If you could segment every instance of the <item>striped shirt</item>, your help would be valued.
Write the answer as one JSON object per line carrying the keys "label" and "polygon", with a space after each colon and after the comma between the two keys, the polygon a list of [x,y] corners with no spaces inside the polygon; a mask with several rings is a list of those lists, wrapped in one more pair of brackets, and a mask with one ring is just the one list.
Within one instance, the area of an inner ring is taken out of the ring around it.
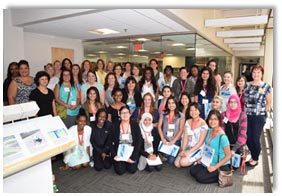
{"label": "striped shirt", "polygon": [[247,116],[245,112],[241,112],[240,116],[237,122],[233,123],[224,119],[227,119],[226,112],[221,113],[222,117],[221,127],[225,132],[228,137],[228,138],[233,150],[236,152],[240,147],[246,144],[247,138]]}

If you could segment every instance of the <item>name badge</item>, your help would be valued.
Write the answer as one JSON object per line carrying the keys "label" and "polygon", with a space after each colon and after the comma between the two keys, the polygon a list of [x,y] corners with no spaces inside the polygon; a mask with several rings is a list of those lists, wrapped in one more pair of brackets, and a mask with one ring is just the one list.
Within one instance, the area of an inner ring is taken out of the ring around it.
{"label": "name badge", "polygon": [[148,138],[148,142],[153,142],[154,140],[153,136],[149,136]]}
{"label": "name badge", "polygon": [[175,124],[169,124],[168,127],[169,130],[174,130],[175,128]]}
{"label": "name badge", "polygon": [[202,104],[208,104],[208,99],[202,99]]}
{"label": "name badge", "polygon": [[71,104],[72,105],[76,105],[76,101],[72,101]]}
{"label": "name badge", "polygon": [[225,124],[226,123],[228,122],[228,118],[226,117],[225,116],[223,120]]}
{"label": "name badge", "polygon": [[167,137],[172,137],[173,136],[173,132],[172,131],[168,131],[167,133]]}
{"label": "name badge", "polygon": [[265,89],[264,89],[260,87],[259,90],[259,94],[265,94]]}
{"label": "name badge", "polygon": [[128,102],[127,103],[128,106],[132,104],[130,101]]}
{"label": "name badge", "polygon": [[70,92],[70,88],[69,87],[65,87],[64,90],[66,92]]}
{"label": "name badge", "polygon": [[122,134],[122,140],[129,140],[129,134]]}
{"label": "name badge", "polygon": [[200,94],[204,97],[206,96],[206,94],[204,90],[201,90]]}
{"label": "name badge", "polygon": [[95,116],[91,116],[90,118],[90,122],[96,121],[95,120]]}

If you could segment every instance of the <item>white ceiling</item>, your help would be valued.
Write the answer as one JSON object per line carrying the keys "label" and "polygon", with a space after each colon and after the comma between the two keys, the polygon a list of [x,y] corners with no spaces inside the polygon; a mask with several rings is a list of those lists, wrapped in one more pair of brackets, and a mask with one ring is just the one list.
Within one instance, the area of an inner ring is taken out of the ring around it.
{"label": "white ceiling", "polygon": [[[36,19],[31,22],[22,23],[15,25],[23,27],[25,32],[31,32],[64,37],[83,40],[100,39],[110,37],[116,37],[140,35],[157,34],[180,32],[188,32],[192,30],[184,27],[177,22],[169,18],[155,9],[123,9],[101,10],[90,10],[84,11],[82,8],[80,12],[76,9],[74,14],[70,14],[68,10],[60,10],[61,15],[56,17],[51,17],[43,19],[39,17],[40,20],[36,21]],[[87,31],[101,28],[108,28],[120,32],[119,34],[101,35],[92,34]],[[22,10],[12,10],[13,15],[23,15]],[[34,10],[25,10],[30,13]],[[35,11],[38,15],[38,10]]]}

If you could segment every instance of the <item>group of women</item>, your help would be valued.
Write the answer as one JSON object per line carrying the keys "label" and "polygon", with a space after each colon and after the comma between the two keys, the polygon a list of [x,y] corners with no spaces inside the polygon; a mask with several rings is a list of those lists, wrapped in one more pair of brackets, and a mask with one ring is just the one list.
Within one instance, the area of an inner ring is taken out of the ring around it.
{"label": "group of women", "polygon": [[[251,159],[247,162],[247,166],[254,167],[258,164],[258,160],[261,149],[260,138],[265,119],[266,112],[270,109],[272,97],[272,87],[262,80],[264,70],[261,65],[253,66],[252,71],[253,81],[247,84],[244,75],[237,78],[235,87],[232,83],[233,75],[229,70],[223,74],[223,85],[214,60],[210,60],[199,72],[198,66],[194,65],[189,70],[185,67],[180,67],[180,78],[175,78],[172,66],[166,66],[163,73],[158,70],[158,60],[150,59],[149,66],[144,69],[142,76],[140,67],[126,61],[124,73],[122,73],[122,64],[114,64],[110,60],[106,66],[102,59],[97,60],[95,72],[90,61],[86,60],[82,62],[81,67],[77,64],[72,64],[71,59],[63,59],[62,64],[58,61],[45,66],[45,71],[39,71],[33,79],[29,74],[29,66],[27,61],[22,60],[18,63],[13,62],[9,65],[8,76],[4,83],[4,104],[15,104],[22,103],[32,100],[36,101],[40,109],[37,116],[41,116],[50,114],[56,116],[60,107],[65,107],[67,116],[61,118],[76,140],[77,146],[65,153],[64,159],[65,165],[62,169],[86,167],[93,159],[95,168],[98,172],[104,168],[108,169],[113,165],[115,172],[120,175],[127,171],[133,173],[138,170],[157,171],[162,170],[162,164],[149,165],[149,160],[153,161],[159,158],[178,168],[192,166],[190,173],[198,181],[202,183],[211,183],[217,181],[218,169],[226,170],[230,169],[230,159],[235,153],[240,154],[246,143],[251,153]],[[205,168],[201,163],[202,150],[207,145],[216,151],[209,166]],[[159,152],[158,147],[161,141],[166,146],[179,146],[179,153],[175,156]],[[118,154],[122,146],[130,146],[133,150],[127,160],[121,160]]]}

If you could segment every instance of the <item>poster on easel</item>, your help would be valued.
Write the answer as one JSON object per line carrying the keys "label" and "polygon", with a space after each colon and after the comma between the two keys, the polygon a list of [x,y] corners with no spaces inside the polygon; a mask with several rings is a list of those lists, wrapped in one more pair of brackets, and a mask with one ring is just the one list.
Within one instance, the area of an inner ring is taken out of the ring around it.
{"label": "poster on easel", "polygon": [[41,162],[50,158],[56,155],[66,151],[71,148],[75,146],[75,141],[71,134],[68,133],[68,130],[65,126],[60,117],[52,117],[51,115],[45,116],[26,120],[4,125],[3,138],[3,176],[5,177]]}

